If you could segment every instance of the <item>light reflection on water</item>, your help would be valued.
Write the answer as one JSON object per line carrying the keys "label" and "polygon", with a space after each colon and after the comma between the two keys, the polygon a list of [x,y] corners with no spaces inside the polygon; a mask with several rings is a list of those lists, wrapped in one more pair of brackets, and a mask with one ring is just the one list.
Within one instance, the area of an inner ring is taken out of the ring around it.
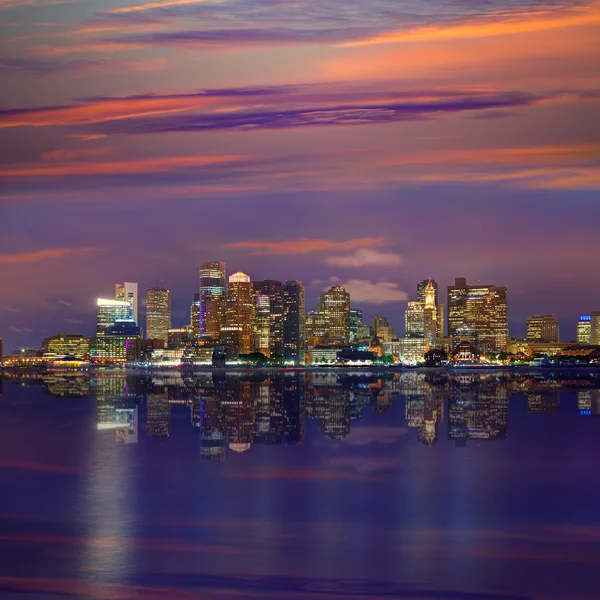
{"label": "light reflection on water", "polygon": [[42,599],[50,592],[73,597],[195,598],[200,597],[344,597],[463,598],[598,598],[595,574],[600,566],[600,468],[600,375],[593,372],[478,373],[411,370],[407,372],[208,372],[187,376],[182,374],[61,376],[5,375],[0,403],[0,488],[0,544],[0,597],[26,592]]}

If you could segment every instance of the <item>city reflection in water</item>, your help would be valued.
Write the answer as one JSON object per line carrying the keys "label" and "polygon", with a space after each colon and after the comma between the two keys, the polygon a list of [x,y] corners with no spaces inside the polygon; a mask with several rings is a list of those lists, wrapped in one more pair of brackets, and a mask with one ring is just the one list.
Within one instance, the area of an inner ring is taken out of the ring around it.
{"label": "city reflection in water", "polygon": [[319,422],[321,433],[333,440],[342,440],[350,434],[354,422],[362,419],[366,410],[375,415],[383,414],[401,398],[404,402],[406,424],[418,443],[433,447],[443,434],[458,447],[465,446],[471,441],[505,440],[508,435],[508,409],[511,398],[525,397],[529,413],[552,414],[558,409],[561,393],[576,393],[578,411],[581,416],[600,416],[600,374],[590,373],[457,373],[438,371],[412,371],[400,373],[338,372],[234,372],[216,371],[188,375],[177,373],[147,374],[48,375],[44,376],[6,375],[6,379],[42,385],[48,395],[62,397],[81,397],[90,395],[97,400],[97,430],[114,430],[115,443],[137,444],[141,434],[151,438],[167,438],[172,435],[171,415],[174,404],[189,409],[190,426],[199,434],[201,460],[224,460],[228,452],[244,453],[254,445],[300,445],[305,439],[307,418]]}
{"label": "city reflection in water", "polygon": [[404,371],[311,371],[279,370],[141,373],[116,372],[63,374],[3,373],[0,389],[0,598],[46,600],[52,597],[103,599],[174,600],[261,598],[319,600],[403,598],[407,600],[596,600],[600,565],[600,481],[597,476],[600,447],[600,375],[594,371],[450,371],[413,369]]}

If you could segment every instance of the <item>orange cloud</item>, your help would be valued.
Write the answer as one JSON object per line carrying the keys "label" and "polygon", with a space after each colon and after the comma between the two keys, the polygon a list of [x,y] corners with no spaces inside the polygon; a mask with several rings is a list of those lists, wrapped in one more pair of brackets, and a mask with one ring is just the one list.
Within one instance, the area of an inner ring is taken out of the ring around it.
{"label": "orange cloud", "polygon": [[249,241],[226,244],[225,247],[236,249],[245,249],[254,250],[253,255],[281,255],[304,254],[323,251],[347,251],[362,248],[385,245],[385,237],[368,237],[338,242],[320,239],[301,238],[279,241]]}
{"label": "orange cloud", "polygon": [[185,96],[153,97],[139,97],[107,99],[71,106],[54,107],[35,109],[24,111],[6,111],[0,115],[0,128],[24,126],[59,126],[89,124],[106,121],[132,118],[136,117],[187,111],[207,106],[217,101],[213,98],[190,94]]}
{"label": "orange cloud", "polygon": [[99,251],[101,249],[90,247],[83,247],[79,248],[56,248],[29,252],[8,254],[0,254],[0,264],[14,264],[35,263],[51,259],[60,257],[86,254]]}
{"label": "orange cloud", "polygon": [[481,38],[528,33],[571,27],[600,24],[600,12],[598,4],[573,10],[562,15],[549,17],[547,11],[540,11],[527,14],[519,14],[515,17],[494,21],[478,18],[469,23],[462,24],[445,27],[421,27],[410,30],[392,32],[387,34],[378,35],[361,40],[341,43],[340,46],[360,46],[380,44],[425,42],[449,40]]}
{"label": "orange cloud", "polygon": [[200,4],[210,2],[211,4],[220,3],[221,0],[163,0],[155,2],[150,2],[140,5],[135,5],[111,9],[104,12],[107,14],[120,14],[137,12],[141,12],[149,10],[181,5],[194,4]]}
{"label": "orange cloud", "polygon": [[184,168],[210,166],[237,162],[245,157],[230,155],[228,156],[190,156],[149,158],[129,161],[83,162],[73,162],[62,164],[39,163],[32,166],[18,166],[0,169],[0,177],[40,177],[106,175],[126,175],[144,173],[166,172]]}

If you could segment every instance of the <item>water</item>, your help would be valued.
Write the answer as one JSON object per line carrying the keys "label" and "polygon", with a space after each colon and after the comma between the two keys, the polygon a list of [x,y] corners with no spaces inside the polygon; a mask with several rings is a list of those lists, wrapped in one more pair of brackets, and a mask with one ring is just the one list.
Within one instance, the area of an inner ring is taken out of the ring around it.
{"label": "water", "polygon": [[600,590],[600,372],[479,373],[411,370],[402,374],[276,371],[268,373],[216,373],[125,376],[122,372],[87,376],[4,376],[0,408],[0,598],[10,600],[68,598],[194,599],[285,598],[311,599],[370,598],[519,600],[598,599]]}

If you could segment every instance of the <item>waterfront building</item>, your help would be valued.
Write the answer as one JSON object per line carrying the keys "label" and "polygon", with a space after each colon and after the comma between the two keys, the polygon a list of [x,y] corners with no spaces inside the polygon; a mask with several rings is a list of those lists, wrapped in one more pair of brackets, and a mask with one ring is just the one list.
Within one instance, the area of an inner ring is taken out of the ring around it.
{"label": "waterfront building", "polygon": [[584,344],[589,344],[591,339],[591,331],[592,319],[591,315],[581,315],[578,322],[577,327],[577,342]]}
{"label": "waterfront building", "polygon": [[138,282],[124,282],[115,284],[115,299],[117,300],[129,302],[131,307],[133,320],[139,325],[138,314]]}
{"label": "waterfront building", "polygon": [[128,348],[133,341],[141,339],[141,330],[131,318],[127,320],[120,320],[107,328],[102,335],[98,335],[90,339],[90,360],[95,363],[124,363],[127,359]]}
{"label": "waterfront building", "polygon": [[146,337],[149,339],[159,339],[164,341],[166,346],[168,343],[168,331],[171,327],[171,294],[170,290],[162,288],[149,288],[146,292]]}
{"label": "waterfront building", "polygon": [[493,285],[482,285],[478,284],[473,286],[467,284],[466,278],[456,278],[455,285],[448,287],[448,334],[453,337],[459,327],[465,324],[473,326],[477,334],[478,340],[478,347],[481,352],[487,352],[491,350],[506,351],[508,339],[508,311],[507,288]]}
{"label": "waterfront building", "polygon": [[103,335],[108,328],[113,325],[119,320],[128,320],[133,318],[131,303],[127,301],[99,298],[97,300],[97,335]]}
{"label": "waterfront building", "polygon": [[190,330],[186,327],[180,327],[178,328],[169,328],[167,333],[168,337],[167,346],[168,349],[175,349],[182,348],[186,346],[191,343],[190,334]]}
{"label": "waterfront building", "polygon": [[591,313],[590,340],[591,345],[600,345],[600,311],[595,311]]}
{"label": "waterfront building", "polygon": [[405,337],[398,340],[398,354],[400,363],[413,365],[423,363],[425,354],[429,349],[429,340],[424,337]]}
{"label": "waterfront building", "polygon": [[526,338],[527,342],[559,342],[559,325],[554,315],[546,315],[544,316],[534,316],[527,319],[526,330]]}
{"label": "waterfront building", "polygon": [[253,348],[252,344],[254,331],[256,307],[255,306],[255,294],[253,285],[250,278],[246,273],[238,272],[230,276],[227,286],[227,291],[225,303],[225,320],[220,329],[222,330],[223,326],[239,328],[240,334],[240,353],[245,354],[252,352]]}
{"label": "waterfront building", "polygon": [[204,261],[200,263],[200,287],[199,291],[200,313],[200,322],[199,327],[201,336],[207,336],[217,340],[220,334],[220,327],[225,321],[226,274],[226,263],[215,261]]}
{"label": "waterfront building", "polygon": [[47,360],[55,360],[67,357],[73,357],[80,360],[85,360],[89,357],[90,341],[82,335],[76,334],[61,333],[45,339],[42,344],[42,348],[43,358]]}
{"label": "waterfront building", "polygon": [[321,293],[319,309],[326,316],[327,322],[327,341],[330,343],[340,344],[344,345],[349,343],[350,337],[350,294],[340,285],[331,287],[328,291]]}

